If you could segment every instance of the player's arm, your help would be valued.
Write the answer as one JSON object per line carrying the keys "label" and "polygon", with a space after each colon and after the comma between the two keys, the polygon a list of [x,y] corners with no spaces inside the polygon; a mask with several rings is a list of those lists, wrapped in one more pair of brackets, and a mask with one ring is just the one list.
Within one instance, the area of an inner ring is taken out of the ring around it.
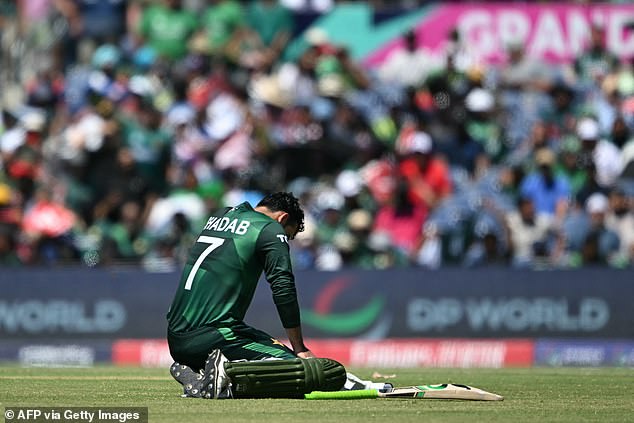
{"label": "player's arm", "polygon": [[286,328],[287,337],[291,345],[292,350],[298,357],[303,358],[315,358],[315,356],[304,344],[303,338],[301,330],[301,326],[293,328]]}
{"label": "player's arm", "polygon": [[267,280],[270,284],[273,298],[282,324],[286,331],[292,349],[300,358],[302,355],[313,356],[304,344],[301,327],[300,313],[290,255],[288,240],[279,226],[275,224],[268,224],[261,232],[257,242],[257,248],[264,265],[264,272]]}

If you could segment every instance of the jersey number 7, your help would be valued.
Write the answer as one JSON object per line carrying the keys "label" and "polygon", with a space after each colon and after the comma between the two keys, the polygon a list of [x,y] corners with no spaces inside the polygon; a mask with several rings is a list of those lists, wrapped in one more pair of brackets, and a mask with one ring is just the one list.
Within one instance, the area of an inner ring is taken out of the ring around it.
{"label": "jersey number 7", "polygon": [[190,290],[195,277],[197,271],[206,257],[225,242],[224,238],[213,237],[209,236],[200,236],[197,240],[197,242],[204,243],[209,245],[200,255],[196,261],[189,274],[184,287],[185,290]]}

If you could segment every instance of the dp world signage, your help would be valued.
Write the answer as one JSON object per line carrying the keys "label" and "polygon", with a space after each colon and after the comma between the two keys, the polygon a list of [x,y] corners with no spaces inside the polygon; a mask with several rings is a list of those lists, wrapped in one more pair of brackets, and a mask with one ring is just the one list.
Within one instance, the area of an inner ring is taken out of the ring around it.
{"label": "dp world signage", "polygon": [[164,338],[166,329],[165,316],[178,277],[171,274],[150,274],[136,270],[118,271],[95,269],[58,269],[48,270],[18,269],[14,270],[4,269],[0,273],[0,340],[26,340],[43,339],[54,340],[77,339],[112,339],[125,337],[140,338]]}
{"label": "dp world signage", "polygon": [[[494,338],[502,337],[525,338],[543,337],[586,338],[634,338],[634,311],[631,306],[631,300],[634,296],[633,273],[628,271],[598,270],[521,272],[508,269],[473,271],[461,270],[428,271],[412,269],[407,270],[376,272],[357,271],[336,273],[306,273],[298,275],[298,283],[302,298],[304,330],[309,337],[354,337],[368,339],[438,337]],[[265,293],[261,292],[257,300],[264,308]],[[267,325],[275,326],[272,319]]]}
{"label": "dp world signage", "polygon": [[605,328],[610,319],[610,307],[607,301],[600,297],[583,297],[573,300],[563,297],[528,297],[519,295],[506,298],[498,298],[486,296],[478,298],[447,297],[435,299],[424,297],[413,298],[407,302],[406,313],[406,326],[409,330],[417,332],[442,332],[453,327],[461,325],[474,332],[497,332],[502,331],[511,333],[536,331],[547,332],[561,332],[590,333],[600,331]]}
{"label": "dp world signage", "polygon": [[[506,269],[428,271],[419,269],[384,271],[298,272],[296,276],[305,335],[312,338],[354,338],[368,340],[391,338],[607,338],[634,339],[634,309],[630,301],[634,296],[634,274],[630,271],[595,269],[535,272]],[[127,338],[162,339],[166,332],[166,313],[179,280],[177,273],[152,274],[137,270],[116,271],[103,269],[3,270],[0,274],[0,339],[9,341],[42,340],[109,340]],[[245,321],[280,338],[285,338],[267,283],[262,280]]]}
{"label": "dp world signage", "polygon": [[0,321],[5,332],[9,335],[13,334],[32,335],[37,336],[41,335],[62,333],[76,335],[89,335],[115,333],[126,325],[128,313],[124,305],[120,300],[113,298],[101,298],[92,300],[80,299],[65,299],[28,298],[11,300],[0,299]]}

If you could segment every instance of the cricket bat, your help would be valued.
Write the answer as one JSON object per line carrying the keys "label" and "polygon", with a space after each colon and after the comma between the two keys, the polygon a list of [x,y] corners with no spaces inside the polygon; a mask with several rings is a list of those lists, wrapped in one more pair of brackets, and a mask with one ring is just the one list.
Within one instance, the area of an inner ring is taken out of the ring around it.
{"label": "cricket bat", "polygon": [[475,387],[465,385],[448,383],[450,384],[426,385],[421,385],[406,387],[393,388],[389,391],[383,392],[373,389],[342,391],[314,391],[305,395],[305,399],[356,399],[379,398],[403,398],[426,399],[443,399],[466,400],[497,401],[504,400],[503,396],[485,391]]}

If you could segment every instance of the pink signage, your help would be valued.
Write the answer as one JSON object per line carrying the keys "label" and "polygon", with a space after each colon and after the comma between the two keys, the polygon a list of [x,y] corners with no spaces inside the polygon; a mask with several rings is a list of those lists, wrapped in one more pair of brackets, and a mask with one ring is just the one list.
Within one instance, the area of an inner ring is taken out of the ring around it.
{"label": "pink signage", "polygon": [[527,339],[499,340],[467,339],[388,339],[372,341],[349,339],[330,340],[316,339],[310,340],[308,344],[316,355],[335,359],[345,365],[353,367],[394,368],[437,367],[456,368],[479,367],[491,368],[512,367],[529,367],[533,364],[534,348],[534,341]]}
{"label": "pink signage", "polygon": [[[495,63],[505,60],[505,50],[510,44],[519,43],[524,46],[528,55],[554,63],[568,62],[581,53],[589,43],[591,26],[596,24],[605,28],[606,47],[621,58],[634,58],[634,4],[562,4],[558,3],[540,4],[502,4],[471,3],[469,4],[440,4],[423,17],[416,28],[419,46],[424,48],[437,57],[443,55],[448,43],[448,38],[453,29],[458,30],[468,53],[478,62]],[[400,48],[402,41],[398,38],[370,54],[365,61],[370,66],[380,65],[394,50]]]}

